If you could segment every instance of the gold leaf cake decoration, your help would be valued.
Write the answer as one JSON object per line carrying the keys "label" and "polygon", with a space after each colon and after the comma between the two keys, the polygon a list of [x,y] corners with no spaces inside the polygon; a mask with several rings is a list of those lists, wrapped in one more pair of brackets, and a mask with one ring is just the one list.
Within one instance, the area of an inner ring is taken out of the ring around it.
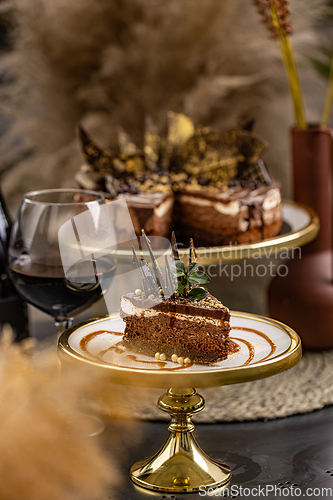
{"label": "gold leaf cake decoration", "polygon": [[[139,238],[142,227],[148,236],[168,237],[173,226],[186,242],[193,234],[198,244],[205,246],[223,245],[236,242],[255,241],[278,234],[282,221],[281,186],[272,179],[261,156],[269,144],[251,130],[251,123],[239,124],[226,130],[218,131],[206,126],[195,125],[190,118],[181,113],[169,112],[167,116],[168,131],[164,137],[150,117],[146,118],[143,139],[143,148],[139,148],[122,128],[118,128],[119,153],[115,154],[94,144],[87,134],[81,135],[85,140],[83,147],[87,164],[82,166],[76,177],[79,187],[90,188],[93,184],[96,189],[106,192],[108,198],[125,198],[134,229]],[[263,206],[267,196],[270,202],[264,205],[272,207],[270,211]]]}
{"label": "gold leaf cake decoration", "polygon": [[270,177],[263,162],[259,162],[262,154],[268,146],[267,142],[251,131],[239,125],[224,131],[214,131],[209,127],[195,126],[190,118],[183,114],[170,111],[167,116],[168,122],[168,131],[166,139],[162,137],[151,117],[147,117],[145,123],[143,152],[138,148],[126,132],[120,126],[118,130],[119,154],[115,154],[106,148],[99,148],[82,128],[80,128],[81,140],[85,157],[92,173],[97,172],[106,178],[105,181],[113,197],[116,190],[121,188],[114,179],[118,180],[120,184],[131,184],[131,191],[136,185],[137,190],[150,191],[158,190],[167,183],[173,186],[176,190],[186,185],[200,189],[201,185],[220,188],[224,190],[228,189],[228,183],[238,177],[240,173],[246,173],[245,180],[249,182],[256,181],[268,184]]}

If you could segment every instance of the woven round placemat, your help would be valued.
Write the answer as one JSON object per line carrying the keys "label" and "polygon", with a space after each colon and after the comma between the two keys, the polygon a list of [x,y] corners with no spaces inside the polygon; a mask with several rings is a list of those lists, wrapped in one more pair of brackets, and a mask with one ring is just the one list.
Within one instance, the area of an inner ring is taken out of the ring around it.
{"label": "woven round placemat", "polygon": [[[210,423],[228,421],[242,421],[264,419],[273,419],[303,413],[311,412],[333,404],[333,349],[328,351],[306,352],[299,363],[291,369],[275,376],[255,381],[232,385],[197,390],[206,399],[206,408],[192,419],[201,423]],[[99,404],[108,415],[120,417],[130,417],[143,420],[169,420],[170,416],[159,410],[156,404],[158,397],[164,393],[164,389],[145,389],[121,386],[112,386],[112,402],[121,401],[121,405],[106,404],[99,399]]]}

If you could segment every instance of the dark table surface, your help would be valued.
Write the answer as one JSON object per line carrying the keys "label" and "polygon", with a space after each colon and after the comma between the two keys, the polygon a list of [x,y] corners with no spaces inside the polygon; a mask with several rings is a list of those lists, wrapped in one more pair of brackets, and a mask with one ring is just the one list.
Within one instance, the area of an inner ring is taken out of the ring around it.
{"label": "dark table surface", "polygon": [[[266,498],[270,499],[281,498],[313,497],[322,499],[333,497],[333,406],[309,414],[299,415],[267,422],[261,421],[251,422],[196,425],[195,436],[200,445],[208,455],[226,462],[232,468],[232,479],[224,495],[229,494],[228,498]],[[133,428],[123,429],[114,423],[108,422],[104,437],[106,443],[116,460],[116,466],[121,478],[121,485],[110,490],[108,497],[99,500],[113,499],[128,500],[169,499],[198,499],[204,497],[198,493],[176,494],[166,494],[147,491],[134,485],[129,478],[128,473],[130,466],[138,460],[154,454],[163,444],[168,434],[166,422],[136,422]],[[114,440],[116,434],[121,436],[115,445]],[[223,497],[223,491],[217,491],[218,497]]]}

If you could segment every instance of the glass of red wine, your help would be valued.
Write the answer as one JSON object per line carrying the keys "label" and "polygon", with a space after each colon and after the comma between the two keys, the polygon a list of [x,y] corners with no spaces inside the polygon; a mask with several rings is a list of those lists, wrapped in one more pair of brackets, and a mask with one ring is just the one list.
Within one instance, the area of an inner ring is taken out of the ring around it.
{"label": "glass of red wine", "polygon": [[110,283],[116,269],[116,249],[104,246],[107,224],[105,218],[105,200],[103,194],[91,191],[72,189],[51,189],[27,193],[24,197],[12,229],[8,252],[10,275],[17,290],[24,300],[53,317],[59,334],[70,326],[74,317],[99,299],[105,289],[105,283]]}

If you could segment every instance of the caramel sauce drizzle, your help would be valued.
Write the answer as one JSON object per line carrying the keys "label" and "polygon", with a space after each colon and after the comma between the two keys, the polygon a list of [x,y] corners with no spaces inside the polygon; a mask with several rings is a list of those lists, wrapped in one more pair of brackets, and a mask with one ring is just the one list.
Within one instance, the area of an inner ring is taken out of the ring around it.
{"label": "caramel sauce drizzle", "polygon": [[121,341],[117,343],[104,350],[100,351],[97,356],[98,357],[102,359],[103,359],[103,357],[106,353],[111,351],[115,351],[115,353],[120,354],[124,353],[126,349],[125,348],[121,349],[120,346],[124,346],[123,345],[122,341]]}
{"label": "caramel sauce drizzle", "polygon": [[87,347],[88,343],[96,337],[102,334],[107,333],[113,334],[119,336],[123,336],[123,333],[119,332],[104,330],[98,330],[84,336],[80,341],[80,348],[81,348],[83,352],[90,354],[87,349]]}
{"label": "caramel sauce drizzle", "polygon": [[[122,348],[122,341],[116,343],[106,349],[100,351],[97,355],[93,355],[88,351],[87,347],[90,341],[102,334],[107,333],[119,336],[123,336],[122,332],[111,331],[107,330],[99,330],[85,335],[80,341],[80,346],[81,350],[93,358],[103,360],[104,355],[108,352],[113,351],[118,354],[123,354],[126,348]],[[247,340],[239,338],[233,337],[230,338],[231,344],[230,352],[233,354],[238,352],[241,348],[235,341],[243,343],[247,346],[249,353],[247,360],[242,365],[249,365],[254,358],[255,352],[253,344]],[[138,359],[136,355],[129,354],[124,357],[131,361],[132,361],[142,364],[149,364],[156,365],[159,369],[167,371],[173,371],[185,369],[193,365],[181,365],[170,368],[165,368],[168,362],[160,361],[147,361]],[[266,340],[271,348],[269,354],[260,360],[263,361],[270,357],[276,351],[276,344],[265,334],[257,330],[246,327],[233,327],[232,330],[238,330],[252,332]],[[173,319],[171,315],[170,324]],[[174,313],[170,312],[172,316]]]}
{"label": "caramel sauce drizzle", "polygon": [[142,364],[153,364],[157,365],[160,369],[164,369],[166,371],[174,371],[187,368],[187,367],[192,365],[180,365],[175,367],[169,368],[164,368],[167,364],[167,362],[161,361],[150,361],[140,360],[134,355],[126,355],[125,358]]}
{"label": "caramel sauce drizzle", "polygon": [[255,329],[253,329],[246,327],[233,327],[232,330],[238,330],[251,332],[256,334],[261,337],[265,340],[267,341],[271,348],[269,354],[259,361],[263,361],[273,355],[273,354],[276,350],[276,344],[265,334]]}
{"label": "caramel sauce drizzle", "polygon": [[255,352],[254,347],[250,342],[244,339],[236,338],[232,337],[234,338],[232,339],[243,343],[248,347],[249,353],[248,359],[243,363],[243,367],[245,365],[247,365],[253,360]]}
{"label": "caramel sauce drizzle", "polygon": [[235,342],[230,338],[229,340],[230,340],[229,351],[231,354],[238,353],[236,352],[240,351],[241,347]]}
{"label": "caramel sauce drizzle", "polygon": [[[121,346],[123,345],[121,341],[111,346],[106,349],[100,351],[97,355],[93,355],[88,351],[87,347],[90,341],[97,337],[99,335],[106,333],[108,333],[119,336],[123,336],[122,332],[111,331],[105,330],[99,330],[86,335],[80,340],[80,348],[91,357],[98,360],[103,360],[104,355],[108,352],[114,351],[118,354],[123,354],[126,350],[124,347],[122,350]],[[162,361],[150,361],[140,360],[134,355],[126,355],[125,358],[132,361],[143,364],[150,364],[157,365],[159,369],[163,369],[166,371],[174,371],[184,369],[192,365],[181,365],[170,368],[165,368],[167,363]]]}

